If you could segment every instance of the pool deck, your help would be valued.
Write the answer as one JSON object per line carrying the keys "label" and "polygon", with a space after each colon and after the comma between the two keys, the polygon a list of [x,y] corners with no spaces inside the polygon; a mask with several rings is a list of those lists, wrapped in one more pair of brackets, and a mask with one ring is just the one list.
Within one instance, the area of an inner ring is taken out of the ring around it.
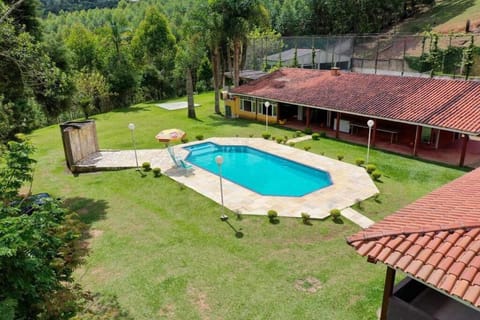
{"label": "pool deck", "polygon": [[[189,152],[182,147],[184,147],[206,142],[211,142],[221,145],[242,145],[252,147],[300,163],[329,172],[333,183],[332,185],[301,197],[264,196],[224,179],[223,184],[224,203],[225,207],[235,212],[252,215],[266,215],[268,210],[273,209],[277,211],[279,216],[290,217],[300,217],[302,212],[309,213],[313,219],[323,219],[329,216],[329,211],[334,208],[342,210],[349,207],[358,201],[366,199],[380,192],[364,169],[360,167],[302,150],[260,138],[211,138],[201,141],[173,146],[175,153],[178,157],[185,158]],[[218,176],[195,166],[193,171],[189,174],[183,169],[176,168],[166,149],[154,149],[150,150],[137,150],[138,161],[140,165],[144,162],[150,162],[152,167],[161,167],[162,173],[220,204],[221,200]],[[105,150],[93,155],[77,164],[79,167],[92,168],[99,170],[110,170],[136,167],[134,150],[124,151]],[[261,171],[258,178],[261,179]]]}

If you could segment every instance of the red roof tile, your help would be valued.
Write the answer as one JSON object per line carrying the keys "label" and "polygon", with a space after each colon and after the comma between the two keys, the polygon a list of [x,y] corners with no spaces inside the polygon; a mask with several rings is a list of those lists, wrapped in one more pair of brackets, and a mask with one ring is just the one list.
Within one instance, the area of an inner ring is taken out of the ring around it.
{"label": "red roof tile", "polygon": [[368,228],[347,238],[347,242],[354,247],[363,256],[368,256],[370,261],[378,261],[389,265],[408,274],[417,279],[442,290],[449,295],[453,295],[462,299],[478,308],[480,307],[480,169],[477,169],[441,187]]}
{"label": "red roof tile", "polygon": [[364,115],[373,118],[378,118],[450,129],[471,134],[480,134],[479,110],[480,82],[470,81],[377,75],[343,72],[338,76],[334,76],[328,71],[291,68],[283,68],[266,76],[233,89],[232,94],[250,96],[282,102],[303,105],[347,113]]}
{"label": "red roof tile", "polygon": [[479,298],[480,294],[480,286],[470,286],[465,294],[464,294],[463,298],[467,301],[473,304]]}

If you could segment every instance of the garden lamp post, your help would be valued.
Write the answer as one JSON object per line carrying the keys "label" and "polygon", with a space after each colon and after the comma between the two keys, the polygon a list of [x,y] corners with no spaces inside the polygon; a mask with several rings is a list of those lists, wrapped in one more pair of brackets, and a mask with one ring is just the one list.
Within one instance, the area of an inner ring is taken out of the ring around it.
{"label": "garden lamp post", "polygon": [[136,163],[137,171],[139,171],[139,167],[137,154],[135,138],[134,132],[135,128],[135,124],[133,123],[129,123],[128,128],[130,129],[131,133],[132,142],[134,150],[135,158]]}
{"label": "garden lamp post", "polygon": [[267,100],[264,104],[264,105],[266,109],[266,132],[268,132],[268,113],[270,105],[270,104]]}
{"label": "garden lamp post", "polygon": [[370,144],[371,136],[371,132],[372,128],[374,125],[374,121],[371,119],[367,121],[368,131],[369,129],[368,134],[367,151],[366,163],[368,166],[369,160]]}
{"label": "garden lamp post", "polygon": [[226,221],[228,220],[228,216],[224,213],[224,202],[223,193],[222,174],[222,165],[224,161],[224,158],[220,155],[219,155],[215,157],[215,162],[217,163],[219,171],[220,191],[221,196],[222,214],[220,218],[222,221]]}

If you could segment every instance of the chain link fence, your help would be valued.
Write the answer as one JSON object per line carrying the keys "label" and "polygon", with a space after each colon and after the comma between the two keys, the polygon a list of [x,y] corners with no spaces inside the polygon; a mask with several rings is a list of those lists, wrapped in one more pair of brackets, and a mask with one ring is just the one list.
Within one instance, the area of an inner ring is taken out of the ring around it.
{"label": "chain link fence", "polygon": [[258,37],[249,39],[245,60],[244,69],[267,71],[272,68],[281,66],[320,69],[328,69],[335,67],[356,72],[398,75],[409,75],[413,76],[467,78],[480,80],[480,34],[446,35],[437,35],[432,33],[423,35],[386,34],[378,35],[314,36],[290,37]]}

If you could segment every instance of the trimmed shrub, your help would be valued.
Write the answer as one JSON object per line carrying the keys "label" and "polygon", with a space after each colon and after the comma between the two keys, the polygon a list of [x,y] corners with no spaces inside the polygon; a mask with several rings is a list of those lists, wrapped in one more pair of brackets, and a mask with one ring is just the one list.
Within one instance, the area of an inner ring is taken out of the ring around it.
{"label": "trimmed shrub", "polygon": [[358,157],[355,161],[355,162],[357,166],[362,166],[365,162],[363,159],[359,158]]}
{"label": "trimmed shrub", "polygon": [[340,210],[335,208],[335,209],[330,210],[330,215],[331,215],[333,220],[335,220],[339,219],[341,215],[341,211]]}
{"label": "trimmed shrub", "polygon": [[270,209],[267,213],[268,218],[271,220],[272,220],[278,217],[278,214],[276,210],[271,209],[271,211]]}
{"label": "trimmed shrub", "polygon": [[294,133],[294,137],[301,137],[302,136],[302,132],[301,131],[297,131]]}
{"label": "trimmed shrub", "polygon": [[309,151],[311,148],[311,146],[304,146],[304,149],[305,151]]}
{"label": "trimmed shrub", "polygon": [[295,145],[295,143],[294,142],[290,142],[287,144],[291,147],[294,147]]}
{"label": "trimmed shrub", "polygon": [[199,141],[204,139],[204,136],[202,134],[198,134],[197,136],[196,134],[196,139],[199,140]]}
{"label": "trimmed shrub", "polygon": [[308,135],[309,135],[313,133],[313,130],[312,129],[307,127],[306,129],[305,127],[304,133]]}
{"label": "trimmed shrub", "polygon": [[255,134],[249,134],[249,136],[251,139],[254,135]]}
{"label": "trimmed shrub", "polygon": [[376,170],[377,169],[375,165],[373,164],[368,164],[366,167],[366,171],[370,174]]}
{"label": "trimmed shrub", "polygon": [[267,132],[263,132],[262,135],[263,138],[268,140],[271,136],[271,134]]}
{"label": "trimmed shrub", "polygon": [[338,154],[337,157],[338,160],[341,161],[343,160],[344,156],[342,154]]}
{"label": "trimmed shrub", "polygon": [[187,143],[189,141],[188,138],[185,137],[181,139],[182,144],[183,143]]}
{"label": "trimmed shrub", "polygon": [[324,156],[325,152],[322,151],[321,153],[320,151],[320,155]]}
{"label": "trimmed shrub", "polygon": [[145,171],[149,171],[151,170],[151,166],[150,162],[144,162],[143,164],[142,162],[142,167],[144,170]]}
{"label": "trimmed shrub", "polygon": [[153,171],[154,177],[160,177],[161,175],[161,168],[155,167],[157,168],[153,168],[152,173]]}
{"label": "trimmed shrub", "polygon": [[311,217],[310,214],[306,213],[307,212],[302,212],[301,214],[302,222],[305,224],[309,224],[310,218]]}
{"label": "trimmed shrub", "polygon": [[319,140],[320,138],[320,134],[318,133],[313,133],[312,136],[312,140]]}
{"label": "trimmed shrub", "polygon": [[327,135],[325,131],[321,131],[319,134],[321,138],[325,138]]}
{"label": "trimmed shrub", "polygon": [[283,138],[279,137],[277,139],[276,137],[276,142],[280,144],[283,142]]}
{"label": "trimmed shrub", "polygon": [[372,173],[372,178],[376,181],[378,181],[382,175],[382,173],[378,170],[374,170]]}

